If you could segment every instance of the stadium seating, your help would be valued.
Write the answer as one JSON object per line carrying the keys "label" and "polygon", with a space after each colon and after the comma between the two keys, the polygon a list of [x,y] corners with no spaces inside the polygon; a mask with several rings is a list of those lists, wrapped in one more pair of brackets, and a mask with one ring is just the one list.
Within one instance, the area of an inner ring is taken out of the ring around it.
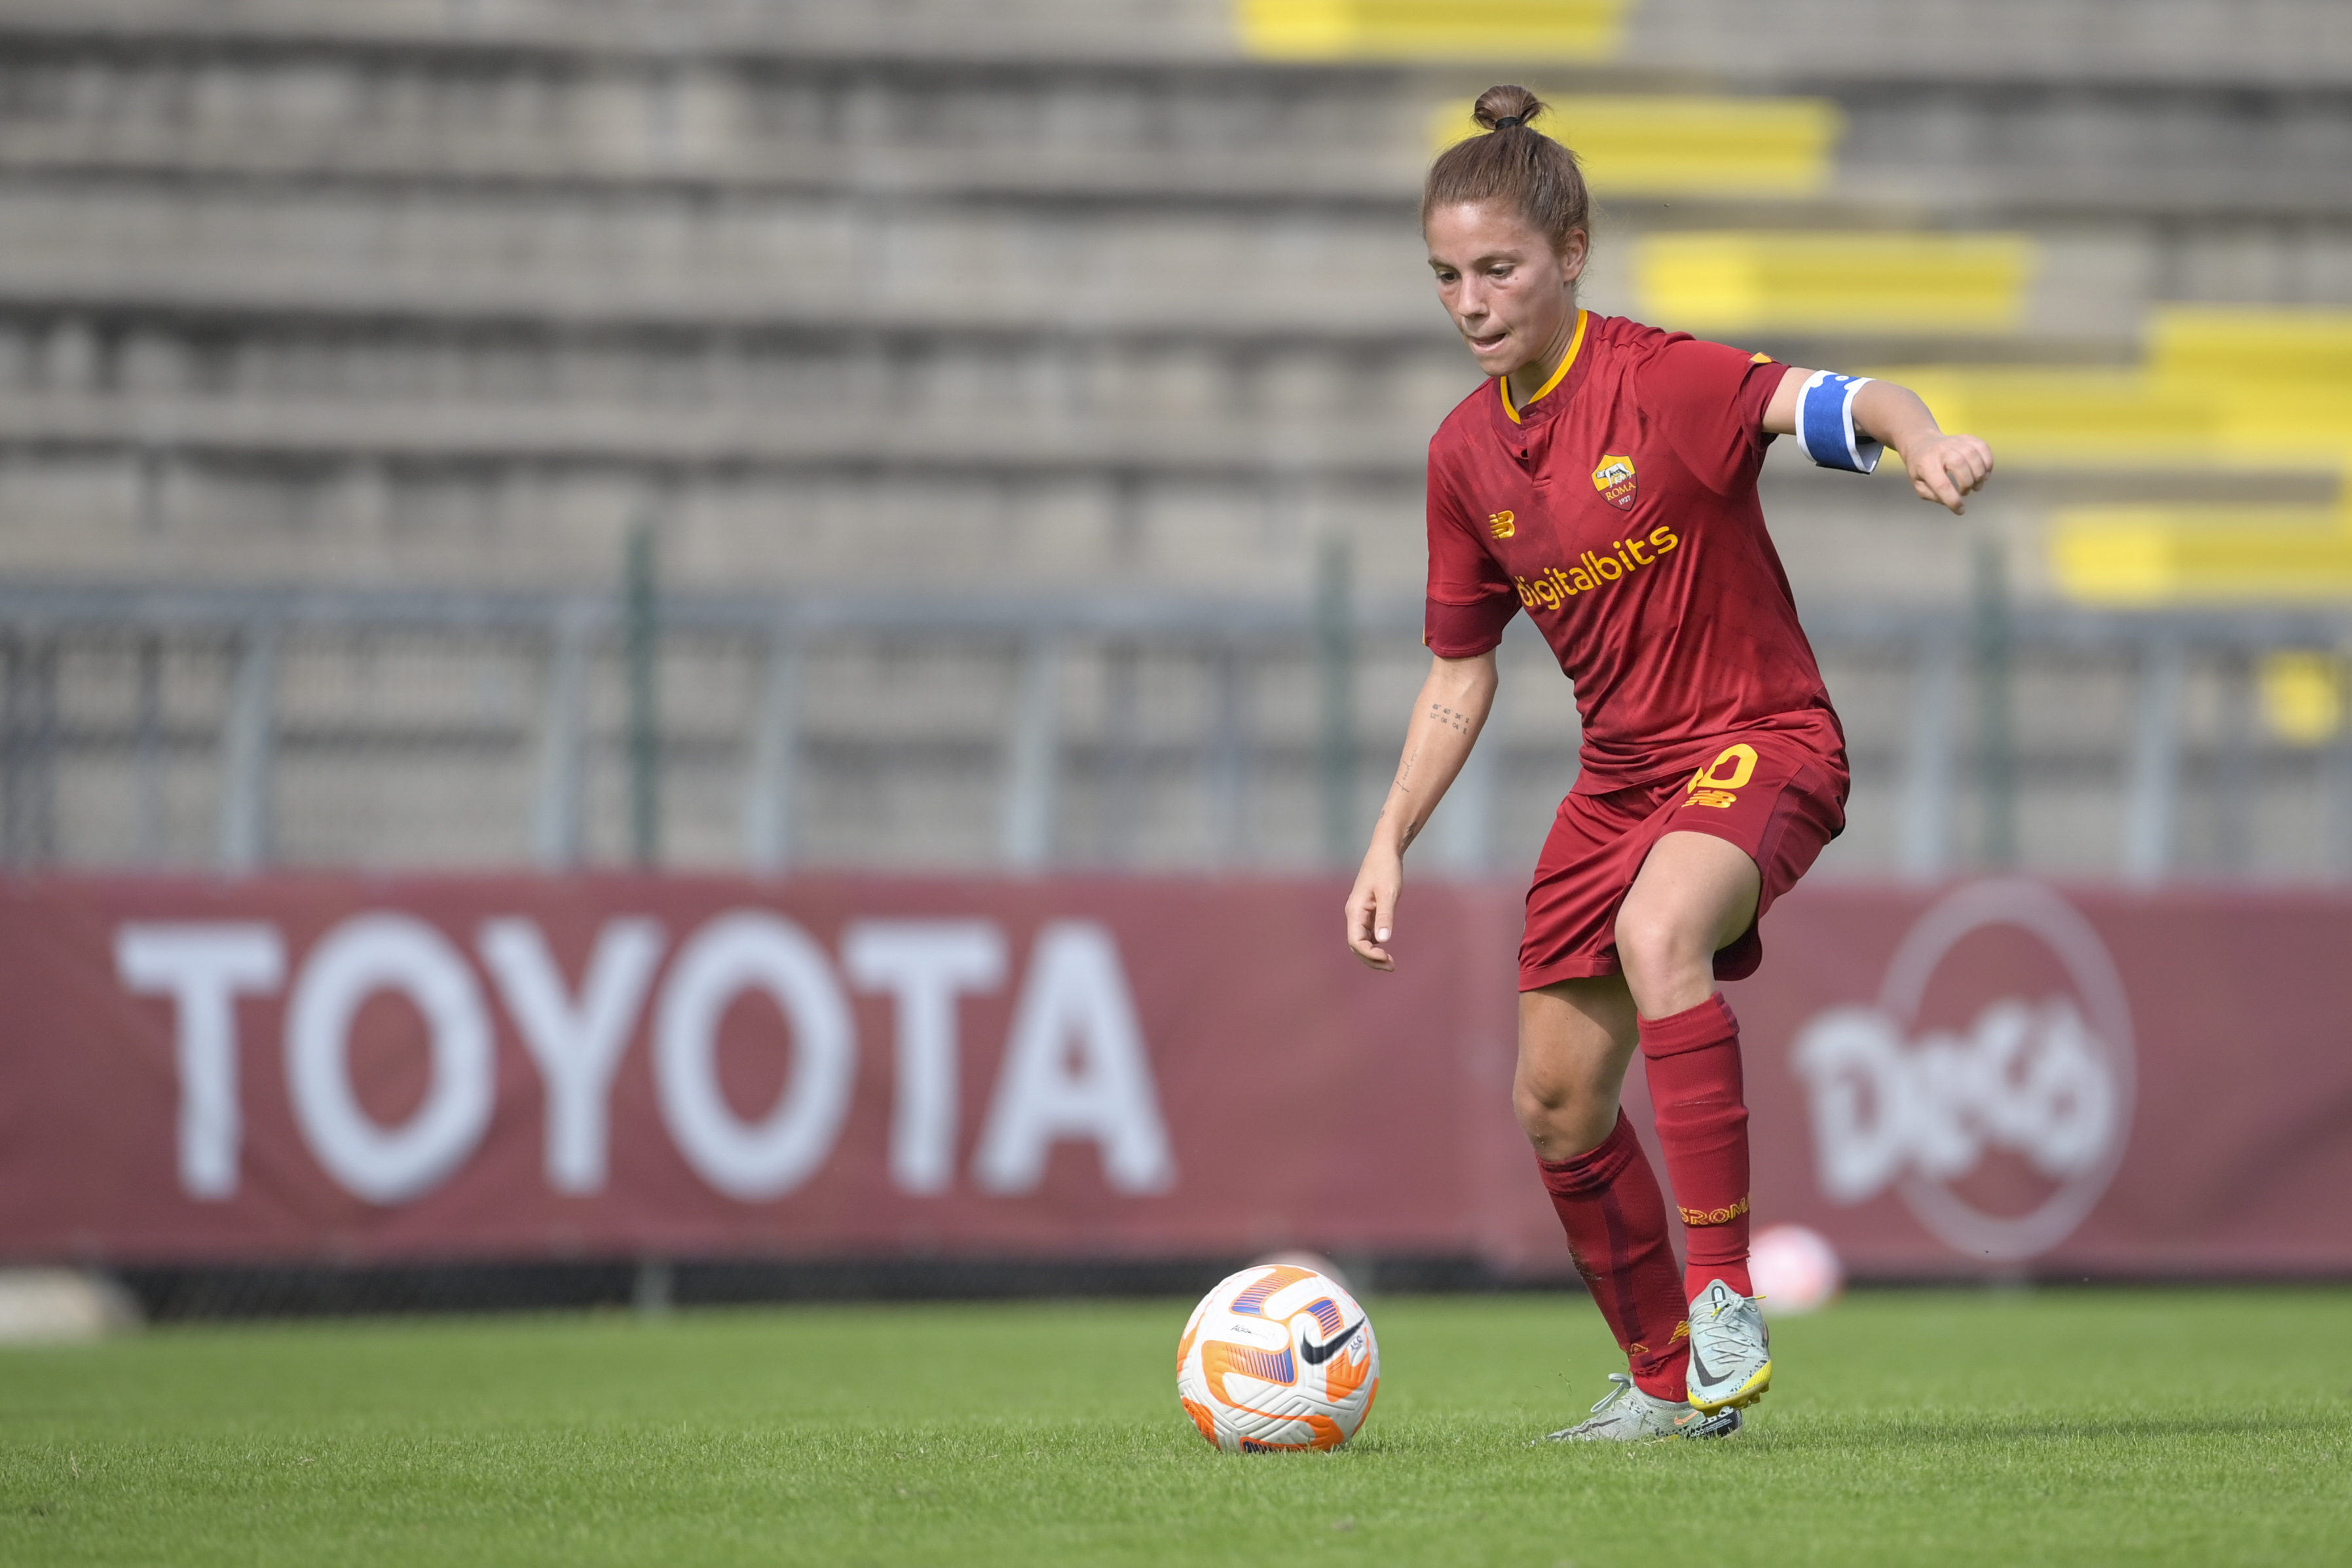
{"label": "stadium seating", "polygon": [[1676,231],[1642,237],[1634,258],[1637,294],[1646,319],[1686,323],[1693,331],[1745,336],[1780,331],[1819,331],[2012,332],[2022,322],[2025,292],[2039,260],[2033,241],[2016,235],[1937,235],[1751,231]]}
{"label": "stadium seating", "polygon": [[[1474,375],[1428,298],[1412,220],[1418,172],[1485,82],[1520,77],[1553,97],[1603,201],[1591,303],[1732,337],[1801,363],[1893,369],[2000,445],[2008,479],[1975,510],[2026,601],[2175,603],[2259,557],[2330,583],[2341,475],[2352,456],[2352,106],[2330,87],[2352,69],[2352,14],[2328,0],[1995,0],[1886,8],[1859,0],[0,0],[0,573],[12,582],[609,591],[633,529],[656,531],[664,584],[680,591],[944,598],[1045,591],[1073,602],[1138,593],[1303,603],[1335,536],[1349,541],[1360,598],[1409,606],[1420,570],[1420,450]],[[1959,605],[1970,592],[1968,534],[1936,529],[1896,481],[1821,478],[1780,451],[1766,481],[1780,538],[1808,608]],[[1302,792],[1256,826],[1254,854],[1312,861],[1312,722],[1304,689],[1261,703],[1257,742]],[[1525,837],[1573,735],[1563,703],[1532,699],[1508,721],[1528,760],[1506,784],[1507,839]],[[1406,645],[1360,686],[1367,793],[1412,659]],[[918,707],[975,758],[992,758],[1004,701],[961,695]],[[1904,700],[1855,683],[1858,748],[1884,766]],[[985,864],[998,842],[986,820],[908,853]],[[905,738],[870,701],[818,719],[840,740]],[[898,830],[877,805],[838,853],[866,856]],[[1893,832],[1857,822],[1857,865],[1888,863]],[[732,830],[680,831],[709,861],[734,854]],[[1171,832],[1153,852],[1184,860],[1202,841]],[[322,826],[307,854],[357,853]],[[414,700],[461,708],[446,681]],[[710,744],[734,721],[711,696]]]}
{"label": "stadium seating", "polygon": [[[13,566],[101,573],[174,572],[520,581],[602,579],[649,482],[692,516],[671,567],[686,580],[784,582],[980,571],[1004,583],[1130,576],[1219,589],[1307,574],[1312,541],[1290,541],[1270,563],[1225,523],[1268,467],[1302,468],[1340,487],[1379,535],[1364,565],[1383,586],[1410,585],[1416,447],[1467,380],[1417,281],[1409,226],[1399,225],[1443,85],[1397,65],[1256,68],[1234,56],[1281,16],[1412,32],[1473,12],[1572,89],[1610,81],[1594,42],[1546,45],[1544,27],[1620,27],[1622,68],[1652,71],[1748,35],[1765,62],[1786,54],[1728,6],[1253,3],[1217,58],[1219,6],[1135,8],[1129,29],[1073,32],[1058,65],[1033,58],[1054,6],[949,8],[934,28],[886,39],[875,7],[323,5],[62,6],[16,0],[8,132],[0,438],[9,444]],[[1565,94],[1562,128],[1589,146],[1608,213],[1595,302],[1838,363],[1958,344],[1964,364],[1920,374],[2021,455],[2079,448],[2095,465],[2135,428],[2166,452],[2189,438],[2217,460],[2328,464],[2342,421],[2306,397],[2283,425],[2260,348],[2225,391],[2183,392],[2167,368],[2178,353],[2159,316],[2150,378],[2123,374],[2153,306],[2252,271],[2232,304],[2289,306],[2343,289],[2352,242],[2317,218],[2262,231],[2184,210],[2079,211],[2059,184],[2147,131],[2169,181],[2193,192],[2257,162],[2312,207],[2352,177],[2327,161],[2326,105],[2278,103],[2261,114],[2187,94],[2162,118],[2097,83],[2134,59],[2069,54],[2086,83],[1979,40],[1979,65],[2042,79],[2021,112],[1955,67],[1920,93],[1892,158],[1880,55],[1837,64],[1839,96]],[[1867,6],[1793,8],[1824,47]],[[1742,89],[1769,89],[1787,60],[1740,70]]]}
{"label": "stadium seating", "polygon": [[1546,59],[1610,58],[1621,48],[1629,0],[1236,0],[1235,19],[1242,46],[1254,54],[1273,58],[1487,59],[1522,54]]}
{"label": "stadium seating", "polygon": [[[1820,194],[1831,180],[1845,119],[1834,101],[1817,98],[1705,96],[1686,93],[1617,94],[1581,92],[1564,97],[1555,107],[1560,135],[1574,146],[1592,191],[1600,198],[1696,195],[1718,198],[1809,196]],[[1433,151],[1477,132],[1466,103],[1444,107],[1433,119]]]}

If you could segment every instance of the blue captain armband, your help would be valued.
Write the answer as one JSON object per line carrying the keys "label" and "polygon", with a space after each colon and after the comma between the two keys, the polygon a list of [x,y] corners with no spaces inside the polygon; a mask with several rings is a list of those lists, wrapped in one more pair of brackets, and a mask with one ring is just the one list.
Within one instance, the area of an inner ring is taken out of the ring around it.
{"label": "blue captain armband", "polygon": [[1867,474],[1874,472],[1885,449],[1882,443],[1857,435],[1852,411],[1858,390],[1872,378],[1851,376],[1818,370],[1802,384],[1795,429],[1801,447],[1819,466]]}

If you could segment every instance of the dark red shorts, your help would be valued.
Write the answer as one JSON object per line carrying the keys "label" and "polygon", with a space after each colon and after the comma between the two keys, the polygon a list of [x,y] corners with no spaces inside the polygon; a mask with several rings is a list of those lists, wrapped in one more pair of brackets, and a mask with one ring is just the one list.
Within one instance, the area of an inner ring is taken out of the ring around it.
{"label": "dark red shorts", "polygon": [[[1670,831],[1702,831],[1737,845],[1755,861],[1762,877],[1758,918],[1810,868],[1824,847],[1843,830],[1849,776],[1843,755],[1826,755],[1778,732],[1751,731],[1728,737],[1717,759],[1694,775],[1592,795],[1570,795],[1561,804],[1530,886],[1520,963],[1521,990],[1621,972],[1614,931],[1619,908],[1655,842]],[[1717,978],[1735,981],[1755,973],[1763,954],[1757,925],[1714,956]]]}

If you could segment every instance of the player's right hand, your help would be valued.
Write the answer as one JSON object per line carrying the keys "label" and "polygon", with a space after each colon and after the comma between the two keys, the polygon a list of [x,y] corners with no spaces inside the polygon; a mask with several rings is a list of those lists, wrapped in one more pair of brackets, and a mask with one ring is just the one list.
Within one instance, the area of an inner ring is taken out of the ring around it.
{"label": "player's right hand", "polygon": [[1365,858],[1346,907],[1347,939],[1351,951],[1366,964],[1381,971],[1393,971],[1396,963],[1385,945],[1391,938],[1402,877],[1401,855],[1376,844]]}

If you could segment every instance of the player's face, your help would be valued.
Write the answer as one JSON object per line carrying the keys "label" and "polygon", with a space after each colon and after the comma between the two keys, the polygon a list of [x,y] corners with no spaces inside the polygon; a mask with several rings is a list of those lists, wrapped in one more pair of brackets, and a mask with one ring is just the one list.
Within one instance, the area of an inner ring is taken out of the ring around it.
{"label": "player's face", "polygon": [[1509,202],[1477,202],[1437,208],[1430,214],[1425,231],[1430,262],[1442,300],[1484,373],[1494,377],[1558,360],[1570,340],[1575,318],[1574,286],[1587,260],[1588,241],[1583,230],[1573,231],[1559,250]]}

